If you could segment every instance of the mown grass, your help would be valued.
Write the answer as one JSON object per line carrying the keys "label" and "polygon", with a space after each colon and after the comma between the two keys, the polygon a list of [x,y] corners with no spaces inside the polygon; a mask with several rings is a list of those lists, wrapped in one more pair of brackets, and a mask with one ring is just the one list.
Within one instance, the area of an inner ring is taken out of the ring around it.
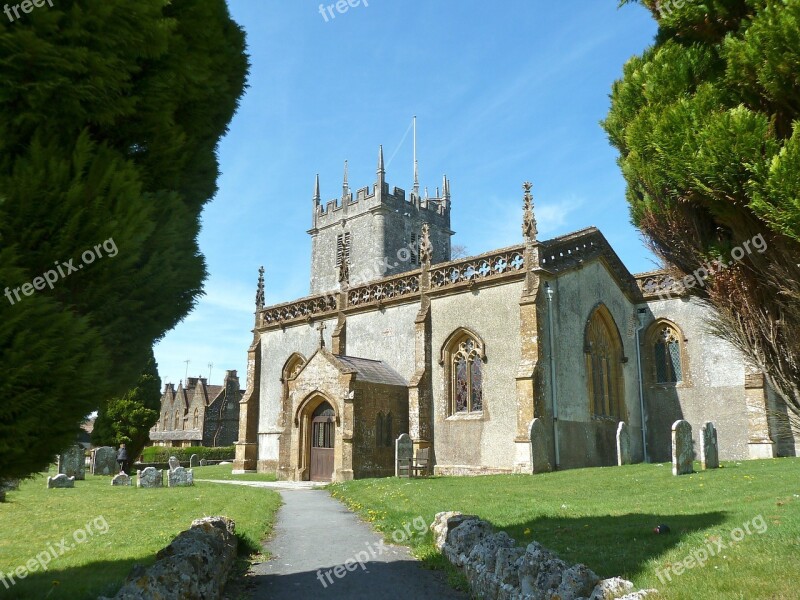
{"label": "mown grass", "polygon": [[[22,483],[19,491],[8,494],[6,503],[0,504],[0,571],[7,574],[52,547],[59,556],[50,562],[45,573],[40,569],[7,587],[0,581],[0,598],[25,599],[96,599],[99,595],[114,596],[134,564],[151,564],[159,550],[164,547],[181,531],[188,528],[192,520],[206,516],[224,515],[234,519],[241,552],[260,551],[260,542],[271,530],[277,510],[281,502],[278,494],[270,490],[197,482],[194,487],[154,489],[110,486],[111,478],[86,474],[86,481],[76,481],[74,489],[46,489],[46,480],[42,477]],[[72,548],[59,547],[62,539]],[[91,523],[91,533],[87,533],[87,523]]]}
{"label": "mown grass", "polygon": [[232,474],[233,464],[227,465],[219,465],[196,467],[192,468],[195,480],[214,480],[230,480],[253,481],[264,481],[269,482],[276,481],[275,475],[268,473],[254,473]]}
{"label": "mown grass", "polygon": [[[800,458],[725,463],[721,469],[674,477],[670,465],[656,464],[573,470],[533,476],[511,475],[467,478],[443,477],[412,480],[391,478],[355,481],[331,486],[332,492],[388,536],[421,515],[430,524],[436,512],[454,510],[477,515],[510,534],[522,546],[535,540],[556,551],[567,561],[585,563],[603,577],[622,575],[641,588],[658,588],[661,598],[672,600],[718,600],[749,599],[795,600],[799,597],[796,561],[800,547]],[[409,539],[415,554],[433,568],[442,568],[443,562],[433,547],[429,532]],[[710,545],[718,553],[703,564],[666,577],[665,570]],[[730,541],[746,523],[752,533],[735,544]],[[657,536],[652,529],[659,524],[669,525],[671,533]],[[715,540],[723,541],[727,547],[718,552]]]}

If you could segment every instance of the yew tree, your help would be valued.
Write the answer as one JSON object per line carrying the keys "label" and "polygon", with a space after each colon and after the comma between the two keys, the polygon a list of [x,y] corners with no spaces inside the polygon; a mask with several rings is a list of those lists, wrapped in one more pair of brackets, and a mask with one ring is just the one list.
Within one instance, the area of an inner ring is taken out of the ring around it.
{"label": "yew tree", "polygon": [[[715,330],[742,350],[753,365],[762,371],[795,415],[800,414],[800,150],[800,0],[639,0],[659,23],[654,45],[625,64],[623,77],[613,85],[610,111],[603,125],[620,154],[619,163],[626,181],[632,220],[677,277],[690,276],[711,262],[719,259],[730,265],[700,278],[688,291],[711,305],[719,315]],[[749,242],[760,235],[766,248],[732,261]]]}
{"label": "yew tree", "polygon": [[[225,0],[60,0],[51,7],[46,4],[0,27],[0,295],[0,324],[0,477],[24,477],[47,466],[55,454],[72,442],[82,420],[106,401],[132,388],[150,359],[152,345],[189,313],[201,293],[206,270],[197,242],[201,209],[216,194],[218,171],[217,149],[243,93],[248,66],[243,30],[231,19]],[[38,277],[72,260],[76,268],[27,294]],[[117,250],[77,269],[85,253],[110,240]]]}

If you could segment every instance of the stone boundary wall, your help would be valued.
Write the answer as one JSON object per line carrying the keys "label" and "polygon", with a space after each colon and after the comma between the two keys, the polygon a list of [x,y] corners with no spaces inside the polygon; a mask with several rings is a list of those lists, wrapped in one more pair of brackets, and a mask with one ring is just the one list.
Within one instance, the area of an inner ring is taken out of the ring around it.
{"label": "stone boundary wall", "polygon": [[634,590],[634,583],[617,577],[603,580],[583,564],[570,565],[535,541],[524,548],[516,546],[516,541],[504,532],[495,532],[491,525],[477,517],[456,512],[443,512],[437,514],[430,528],[433,532],[435,546],[454,565],[464,573],[475,597],[488,600],[640,600],[658,591],[654,590]]}
{"label": "stone boundary wall", "polygon": [[[234,521],[226,517],[216,516],[194,520],[189,529],[178,534],[172,542],[158,553],[156,562],[146,569],[137,565],[132,569],[124,585],[113,598],[117,600],[150,600],[156,598],[169,598],[175,600],[194,600],[200,598],[207,600],[219,600],[222,596],[222,590],[237,557],[237,541]],[[102,597],[97,600],[110,600]]]}

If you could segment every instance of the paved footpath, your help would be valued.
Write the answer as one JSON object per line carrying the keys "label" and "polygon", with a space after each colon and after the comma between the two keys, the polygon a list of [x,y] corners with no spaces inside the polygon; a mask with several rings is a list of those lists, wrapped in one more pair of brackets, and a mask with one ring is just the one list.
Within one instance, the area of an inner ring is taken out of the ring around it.
{"label": "paved footpath", "polygon": [[[349,599],[380,600],[465,600],[467,596],[447,586],[443,572],[423,569],[406,547],[388,544],[364,522],[323,490],[299,489],[279,489],[284,502],[279,511],[273,536],[264,546],[273,555],[271,560],[253,566],[249,580],[255,584],[252,590],[255,600]],[[331,570],[347,562],[353,571],[338,570],[345,575],[339,579]],[[361,557],[364,568],[356,562]]]}

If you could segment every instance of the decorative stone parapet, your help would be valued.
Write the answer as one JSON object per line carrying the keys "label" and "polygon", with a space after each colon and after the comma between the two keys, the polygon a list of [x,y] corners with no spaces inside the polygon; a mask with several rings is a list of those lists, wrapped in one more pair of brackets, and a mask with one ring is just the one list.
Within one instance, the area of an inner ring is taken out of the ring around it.
{"label": "decorative stone parapet", "polygon": [[496,533],[490,524],[474,516],[453,512],[437,513],[431,527],[436,548],[446,556],[450,562],[464,572],[474,596],[487,600],[540,600],[544,599],[573,600],[639,600],[657,592],[653,590],[634,591],[633,583],[617,577],[603,580],[583,564],[570,565],[535,541],[524,548],[517,546],[515,541],[504,532]]}

